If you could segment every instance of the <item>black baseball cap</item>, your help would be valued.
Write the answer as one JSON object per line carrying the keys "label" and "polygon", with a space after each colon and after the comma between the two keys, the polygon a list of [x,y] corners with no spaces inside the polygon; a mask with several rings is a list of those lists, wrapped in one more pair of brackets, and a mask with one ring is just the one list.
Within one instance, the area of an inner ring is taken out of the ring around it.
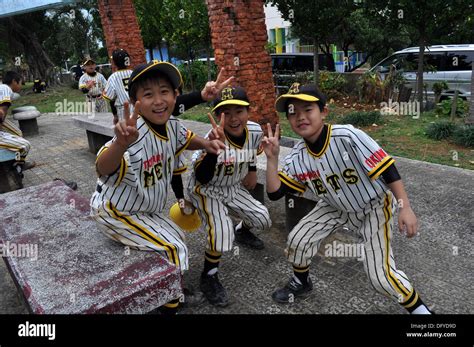
{"label": "black baseball cap", "polygon": [[288,101],[291,99],[296,99],[311,102],[316,102],[324,107],[326,102],[326,98],[314,84],[302,85],[299,83],[293,83],[288,92],[289,93],[284,94],[277,98],[275,105],[276,110],[279,112],[286,112],[287,110]]}
{"label": "black baseball cap", "polygon": [[173,88],[177,89],[181,86],[182,82],[182,78],[180,73],[178,69],[174,65],[170,63],[156,60],[153,60],[148,63],[138,65],[133,71],[130,77],[129,82],[129,91],[131,90],[133,83],[142,78],[147,74],[154,71],[158,71],[162,73],[167,76],[171,83]]}
{"label": "black baseball cap", "polygon": [[130,59],[130,57],[127,51],[123,49],[115,49],[113,52],[111,57],[110,57],[114,62],[116,65],[121,66],[125,66],[130,64],[126,64],[126,60],[127,58]]}
{"label": "black baseball cap", "polygon": [[83,67],[89,64],[90,63],[95,64],[95,61],[94,60],[90,58],[86,58],[82,64],[81,63],[81,67]]}
{"label": "black baseball cap", "polygon": [[226,105],[234,105],[249,106],[250,104],[246,93],[243,87],[227,87],[222,90],[218,98],[214,100],[212,112],[213,112],[220,107]]}

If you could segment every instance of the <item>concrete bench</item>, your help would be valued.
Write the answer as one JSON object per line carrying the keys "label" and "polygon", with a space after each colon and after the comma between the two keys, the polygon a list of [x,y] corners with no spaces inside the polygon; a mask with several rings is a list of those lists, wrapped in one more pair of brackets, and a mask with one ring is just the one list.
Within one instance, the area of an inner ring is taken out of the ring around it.
{"label": "concrete bench", "polygon": [[42,114],[33,106],[23,106],[12,110],[13,118],[19,122],[19,126],[24,136],[28,136],[35,135],[39,133],[37,119]]}
{"label": "concrete bench", "polygon": [[12,151],[5,149],[0,149],[0,193],[4,193],[23,188],[22,177],[13,166],[16,157],[16,153]]}
{"label": "concrete bench", "polygon": [[93,114],[85,114],[81,116],[77,116],[73,117],[74,124],[86,130],[90,152],[96,154],[103,145],[111,139],[113,138],[114,134],[113,116],[112,113],[95,113]]}
{"label": "concrete bench", "polygon": [[158,253],[130,250],[108,238],[99,231],[95,221],[89,217],[89,201],[67,187],[60,180],[0,195],[0,243],[6,265],[30,312],[37,314],[131,313],[147,313],[168,302],[181,296],[181,276],[178,269]]}
{"label": "concrete bench", "polygon": [[[290,232],[297,223],[314,208],[318,200],[316,197],[307,190],[302,196],[298,196],[290,194],[285,195],[285,221],[286,231]],[[299,139],[295,139],[286,137],[282,137],[280,140],[279,169],[283,168],[285,157],[291,152],[292,148]],[[257,181],[263,188],[266,183],[266,162],[267,164],[266,156],[263,154],[258,156],[257,165]]]}

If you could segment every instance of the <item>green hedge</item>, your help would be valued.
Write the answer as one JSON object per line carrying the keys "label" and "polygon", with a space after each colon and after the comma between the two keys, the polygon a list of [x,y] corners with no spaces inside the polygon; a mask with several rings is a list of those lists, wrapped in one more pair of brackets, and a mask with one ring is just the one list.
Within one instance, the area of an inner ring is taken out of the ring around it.
{"label": "green hedge", "polygon": [[474,126],[472,125],[460,125],[458,126],[457,126],[452,135],[453,142],[461,146],[472,148],[474,147]]}
{"label": "green hedge", "polygon": [[363,111],[355,111],[357,112],[352,112],[345,115],[342,119],[341,124],[351,124],[355,126],[361,126],[359,127],[368,126],[380,122],[381,118],[380,112],[376,111],[365,112]]}
{"label": "green hedge", "polygon": [[426,130],[426,135],[430,138],[436,140],[440,140],[450,138],[453,133],[456,127],[452,122],[446,121],[440,121],[433,123],[429,124]]}

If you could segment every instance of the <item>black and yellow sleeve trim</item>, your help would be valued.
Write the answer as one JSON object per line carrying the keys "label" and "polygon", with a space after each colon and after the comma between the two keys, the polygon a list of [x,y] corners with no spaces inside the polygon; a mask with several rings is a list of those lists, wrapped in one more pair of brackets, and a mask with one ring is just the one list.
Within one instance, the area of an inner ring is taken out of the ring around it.
{"label": "black and yellow sleeve trim", "polygon": [[102,97],[108,101],[113,101],[113,99],[108,96],[104,93],[103,92]]}
{"label": "black and yellow sleeve trim", "polygon": [[263,153],[264,152],[263,147],[264,146],[260,145],[257,150],[257,156]]}
{"label": "black and yellow sleeve trim", "polygon": [[368,173],[368,176],[373,180],[377,179],[387,168],[395,162],[395,161],[392,157],[388,156],[387,156]]}
{"label": "black and yellow sleeve trim", "polygon": [[280,171],[278,174],[280,181],[286,185],[287,186],[301,193],[303,193],[306,191],[306,187],[300,183],[294,180]]}
{"label": "black and yellow sleeve trim", "polygon": [[187,166],[183,166],[183,167],[178,168],[173,171],[173,175],[180,175],[187,171]]}
{"label": "black and yellow sleeve trim", "polygon": [[80,84],[79,87],[79,89],[88,89],[86,84]]}
{"label": "black and yellow sleeve trim", "polygon": [[9,99],[2,99],[4,100],[0,100],[0,105],[6,104],[11,105],[11,100]]}
{"label": "black and yellow sleeve trim", "polygon": [[116,182],[115,185],[116,186],[120,185],[126,173],[127,169],[127,163],[124,157],[122,157],[119,170],[118,177]]}
{"label": "black and yellow sleeve trim", "polygon": [[187,131],[186,137],[186,141],[184,144],[181,148],[179,148],[175,154],[175,156],[179,156],[189,145],[191,141],[195,136],[195,135],[192,131],[188,130]]}

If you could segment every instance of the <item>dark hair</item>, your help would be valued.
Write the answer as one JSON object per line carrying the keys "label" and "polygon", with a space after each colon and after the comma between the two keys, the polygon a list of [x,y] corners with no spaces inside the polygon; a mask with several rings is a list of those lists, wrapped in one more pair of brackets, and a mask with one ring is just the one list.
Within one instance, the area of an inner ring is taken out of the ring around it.
{"label": "dark hair", "polygon": [[127,51],[122,49],[115,49],[112,54],[112,59],[115,65],[120,69],[124,69],[128,67],[129,67],[130,63],[129,61],[127,65],[127,58],[130,59],[130,57]]}
{"label": "dark hair", "polygon": [[18,73],[14,71],[8,71],[4,74],[3,79],[3,83],[7,85],[11,85],[13,81],[16,81],[18,83],[20,83],[22,79],[22,76]]}
{"label": "dark hair", "polygon": [[132,83],[129,90],[129,97],[132,102],[138,101],[136,99],[137,93],[140,88],[144,88],[147,84],[156,83],[158,79],[163,79],[167,81],[174,93],[175,91],[171,82],[171,81],[167,75],[159,71],[150,71],[142,77]]}

